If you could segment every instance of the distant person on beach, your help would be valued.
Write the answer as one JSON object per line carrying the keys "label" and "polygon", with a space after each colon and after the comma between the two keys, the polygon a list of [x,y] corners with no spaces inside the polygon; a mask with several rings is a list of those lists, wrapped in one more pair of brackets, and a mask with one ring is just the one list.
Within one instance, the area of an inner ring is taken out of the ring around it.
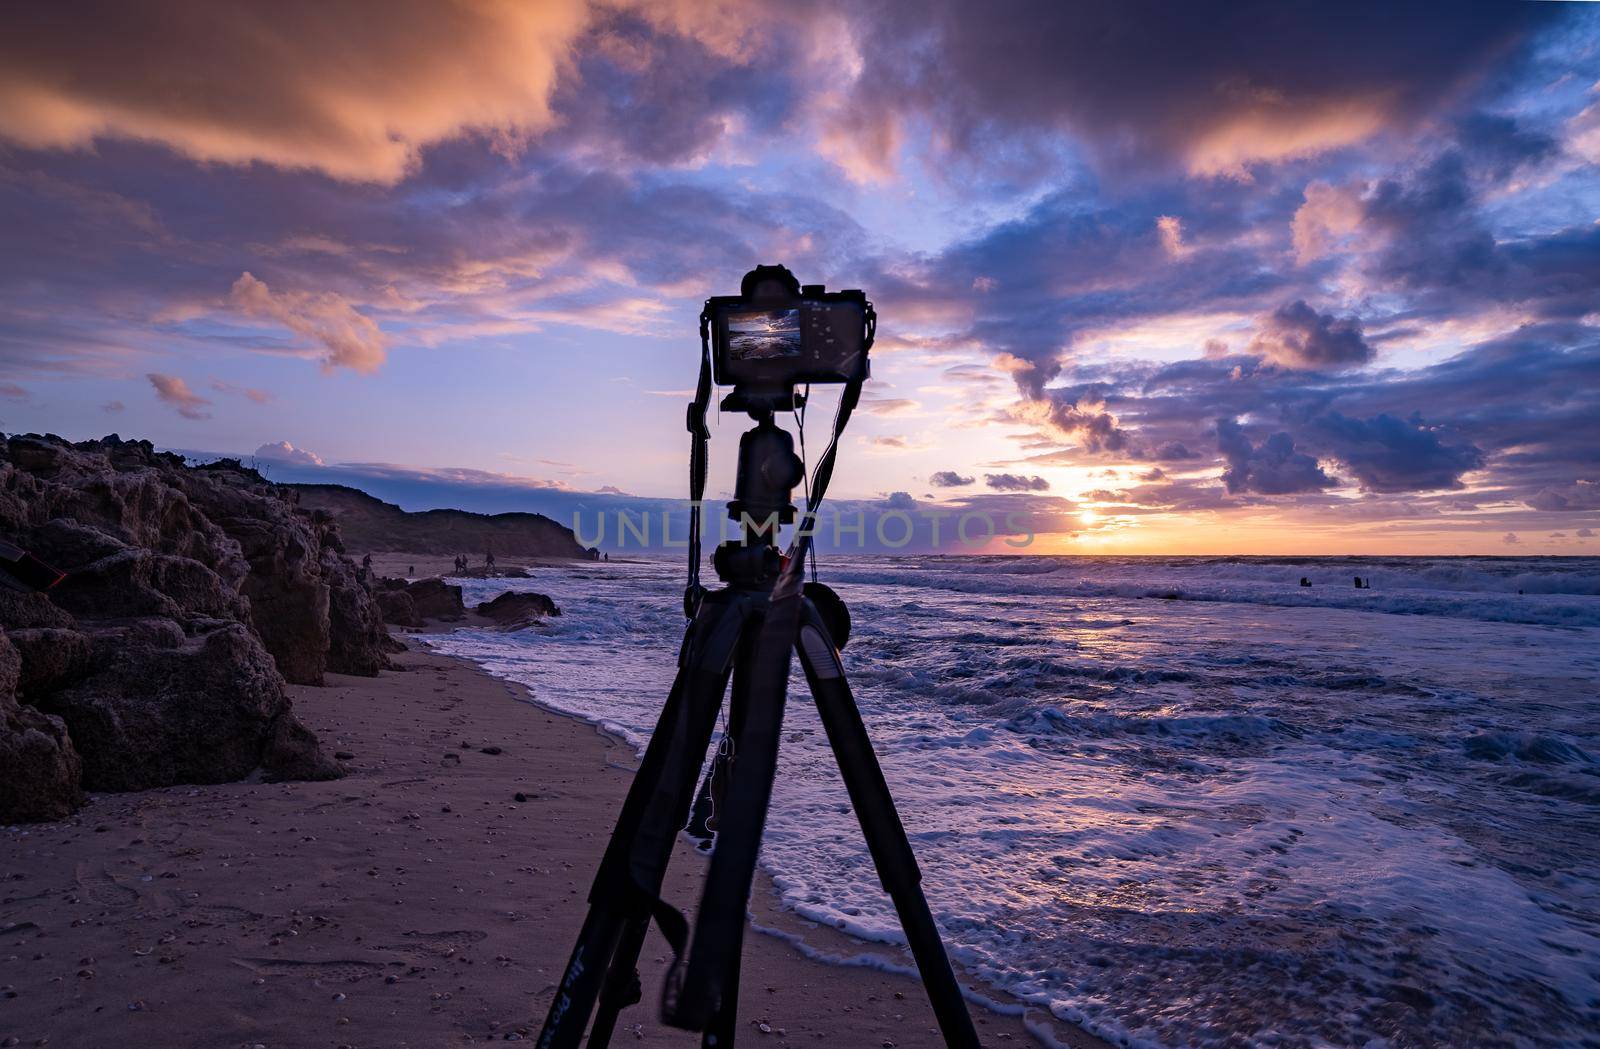
{"label": "distant person on beach", "polygon": [[486,549],[485,560],[485,568],[486,574],[491,575],[495,574],[495,559],[491,549]]}

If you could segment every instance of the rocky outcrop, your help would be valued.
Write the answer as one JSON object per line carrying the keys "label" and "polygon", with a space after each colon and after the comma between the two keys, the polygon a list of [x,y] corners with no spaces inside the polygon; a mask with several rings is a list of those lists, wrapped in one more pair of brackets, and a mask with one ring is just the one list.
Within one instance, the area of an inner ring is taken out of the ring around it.
{"label": "rocky outcrop", "polygon": [[20,703],[17,696],[22,660],[4,632],[0,630],[0,821],[46,820],[66,817],[82,802],[81,765],[62,718],[50,716]]}
{"label": "rocky outcrop", "polygon": [[274,661],[248,626],[234,622],[188,632],[165,619],[103,631],[95,637],[96,670],[84,680],[36,698],[38,709],[57,716],[71,727],[73,742],[83,756],[82,785],[89,790],[128,791],[180,783],[216,783],[242,778],[258,768],[269,778],[323,779],[339,775],[335,762],[321,754],[314,736],[295,719]]}
{"label": "rocky outcrop", "polygon": [[[353,563],[332,545],[324,545],[319,556],[322,574],[330,589],[329,618],[330,629],[326,668],[333,672],[372,677],[389,664],[384,654],[395,649],[385,628],[383,616],[373,593],[361,578]],[[332,532],[332,524],[324,525]]]}
{"label": "rocky outcrop", "polygon": [[457,621],[465,617],[466,612],[460,585],[446,584],[441,578],[434,577],[410,582],[402,579],[388,578],[379,581],[377,592],[380,607],[384,609],[384,620],[393,625],[420,626],[427,620]]}
{"label": "rocky outcrop", "polygon": [[333,520],[295,506],[294,496],[231,460],[196,468],[143,442],[107,439],[73,444],[54,437],[0,437],[0,534],[68,573],[47,595],[0,587],[0,821],[59,817],[78,804],[82,790],[125,790],[236,779],[259,771],[268,778],[325,778],[340,772],[293,713],[284,682],[320,683],[325,671],[376,674],[390,643],[371,592],[343,551]]}
{"label": "rocky outcrop", "polygon": [[494,620],[498,625],[506,629],[519,629],[536,623],[548,616],[560,616],[560,611],[551,598],[546,595],[532,592],[505,592],[490,601],[475,605],[476,612]]}

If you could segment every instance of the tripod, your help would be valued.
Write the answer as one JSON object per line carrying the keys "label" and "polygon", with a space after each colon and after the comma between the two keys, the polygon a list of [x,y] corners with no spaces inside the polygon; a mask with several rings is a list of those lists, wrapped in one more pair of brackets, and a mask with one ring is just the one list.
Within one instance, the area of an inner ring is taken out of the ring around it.
{"label": "tripod", "polygon": [[[734,394],[726,403],[746,408],[759,424],[741,438],[738,482],[729,515],[741,520],[742,538],[720,545],[713,562],[724,588],[707,592],[698,587],[698,501],[704,474],[704,445],[692,456],[691,580],[685,608],[693,613],[679,654],[679,669],[588,895],[589,911],[539,1037],[539,1049],[576,1049],[593,1010],[589,1049],[607,1047],[619,1013],[643,996],[636,964],[650,920],[655,920],[677,955],[663,992],[662,1019],[675,1026],[703,1032],[702,1049],[724,1049],[734,1044],[741,949],[748,899],[776,770],[791,654],[797,654],[879,876],[894,904],[947,1046],[977,1049],[977,1036],[920,885],[921,876],[844,672],[839,653],[848,629],[844,605],[825,587],[800,582],[809,535],[798,540],[786,563],[775,545],[776,522],[794,519],[788,497],[803,472],[788,434],[773,425],[771,404]],[[699,798],[720,797],[714,849],[691,942],[687,920],[658,896],[677,836],[689,819],[696,783],[731,679],[728,729]],[[808,510],[814,521],[843,426],[859,392],[858,382],[846,390],[832,441],[819,467]],[[700,395],[690,414],[690,428],[700,442],[709,380],[703,369]],[[760,525],[751,520],[751,510],[768,518]]]}

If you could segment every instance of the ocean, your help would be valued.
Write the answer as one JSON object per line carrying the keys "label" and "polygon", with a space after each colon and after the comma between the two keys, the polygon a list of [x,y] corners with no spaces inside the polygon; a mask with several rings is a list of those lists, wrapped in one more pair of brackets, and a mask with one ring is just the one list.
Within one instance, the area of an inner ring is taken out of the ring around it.
{"label": "ocean", "polygon": [[[1443,558],[829,557],[820,576],[848,601],[856,626],[843,658],[925,876],[925,888],[953,955],[975,976],[1099,1035],[1128,1046],[1600,1046],[1600,558]],[[456,631],[433,642],[527,687],[536,702],[589,719],[642,747],[669,687],[682,630],[682,565],[664,561],[537,570],[533,580],[463,580],[469,604],[511,587],[550,593],[565,614],[525,632]],[[786,715],[784,752],[762,858],[786,904],[802,917],[892,944],[900,939],[797,670]]]}

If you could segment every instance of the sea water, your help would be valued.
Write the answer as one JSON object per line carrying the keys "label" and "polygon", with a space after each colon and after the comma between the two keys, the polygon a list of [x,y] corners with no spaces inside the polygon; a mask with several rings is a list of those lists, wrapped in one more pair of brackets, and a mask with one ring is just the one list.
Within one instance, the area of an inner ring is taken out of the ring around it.
{"label": "sea water", "polygon": [[[821,576],[849,602],[855,625],[844,660],[925,877],[925,889],[952,953],[972,975],[1113,1041],[1134,1046],[1600,1046],[1600,559],[906,558],[825,559]],[[435,642],[529,688],[538,702],[590,719],[643,746],[669,686],[681,633],[681,565],[663,562],[538,570],[533,580],[464,581],[470,602],[511,587],[550,593],[564,615],[512,634],[462,629]],[[819,724],[797,673],[762,862],[792,910],[873,940],[903,942],[891,907],[879,887]]]}

